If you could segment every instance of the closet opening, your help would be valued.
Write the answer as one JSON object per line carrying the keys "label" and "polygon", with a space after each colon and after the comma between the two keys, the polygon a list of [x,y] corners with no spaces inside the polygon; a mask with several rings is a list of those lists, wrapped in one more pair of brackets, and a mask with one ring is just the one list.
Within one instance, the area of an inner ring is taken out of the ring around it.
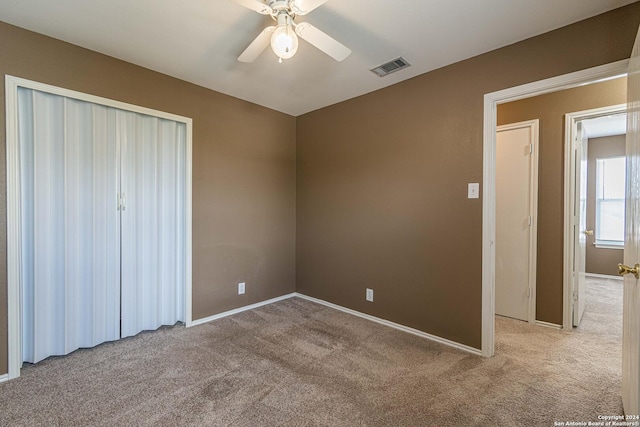
{"label": "closet opening", "polygon": [[191,326],[191,213],[192,121],[188,118],[76,92],[6,75],[7,171],[9,378],[19,377],[22,361],[35,363],[50,356],[61,355],[177,322]]}

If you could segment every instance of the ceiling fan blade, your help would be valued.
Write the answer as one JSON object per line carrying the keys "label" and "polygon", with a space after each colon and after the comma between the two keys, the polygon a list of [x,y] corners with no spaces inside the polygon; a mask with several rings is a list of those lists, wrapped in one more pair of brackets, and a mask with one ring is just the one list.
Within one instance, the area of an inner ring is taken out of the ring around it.
{"label": "ceiling fan blade", "polygon": [[297,25],[295,30],[298,36],[305,40],[319,49],[336,60],[341,61],[348,57],[351,53],[351,50],[336,40],[307,22],[305,22]]}
{"label": "ceiling fan blade", "polygon": [[270,43],[271,37],[273,32],[276,28],[275,26],[271,26],[264,29],[253,41],[238,58],[238,61],[242,62],[249,63],[253,62],[263,51]]}
{"label": "ceiling fan blade", "polygon": [[307,14],[328,1],[329,0],[294,0],[291,4],[292,9],[296,15],[303,15]]}
{"label": "ceiling fan blade", "polygon": [[255,11],[261,14],[268,15],[272,14],[273,10],[266,4],[260,0],[233,0],[237,3],[242,6]]}

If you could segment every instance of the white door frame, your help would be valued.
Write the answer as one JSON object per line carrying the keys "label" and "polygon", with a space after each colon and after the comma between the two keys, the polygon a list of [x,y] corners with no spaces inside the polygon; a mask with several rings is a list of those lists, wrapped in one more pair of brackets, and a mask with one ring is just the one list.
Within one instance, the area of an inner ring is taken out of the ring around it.
{"label": "white door frame", "polygon": [[565,114],[564,145],[564,217],[563,280],[563,329],[571,331],[573,327],[573,268],[575,229],[572,225],[572,218],[575,207],[575,196],[577,183],[575,179],[575,146],[574,141],[577,136],[577,125],[579,121],[627,112],[627,103],[569,113]]}
{"label": "white door frame", "polygon": [[570,88],[590,83],[626,75],[629,59],[620,61],[576,72],[486,94],[484,98],[483,172],[483,221],[482,254],[482,323],[481,352],[484,357],[493,357],[495,350],[495,199],[496,136],[497,118],[497,105],[504,103]]}
{"label": "white door frame", "polygon": [[528,314],[527,318],[529,323],[535,323],[536,319],[536,276],[537,254],[537,243],[538,187],[539,131],[539,119],[525,121],[498,126],[497,125],[496,132],[518,129],[528,128],[532,147],[530,159],[529,210],[531,222],[529,229],[529,238],[528,283],[529,295]]}
{"label": "white door frame", "polygon": [[8,379],[19,377],[22,360],[21,308],[22,304],[21,289],[21,254],[20,217],[20,186],[18,138],[18,88],[22,87],[128,111],[149,115],[186,124],[186,133],[185,204],[186,237],[185,248],[185,320],[186,326],[191,326],[192,322],[192,119],[185,117],[66,89],[7,75],[5,79],[6,123],[7,208],[7,277],[8,355]]}

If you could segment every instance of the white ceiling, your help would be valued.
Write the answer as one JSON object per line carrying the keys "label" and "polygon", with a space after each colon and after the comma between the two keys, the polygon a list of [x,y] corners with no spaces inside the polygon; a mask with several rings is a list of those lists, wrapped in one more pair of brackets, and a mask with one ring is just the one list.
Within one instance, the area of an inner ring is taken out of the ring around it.
{"label": "white ceiling", "polygon": [[[353,53],[343,62],[338,63],[301,39],[297,56],[280,64],[269,48],[252,64],[238,63],[236,58],[264,27],[271,24],[271,19],[244,8],[231,0],[183,0],[179,1],[139,0],[0,0],[0,20],[109,55],[239,98],[295,116],[385,87],[429,71],[560,27],[630,3],[636,0],[461,0],[455,2],[444,0],[331,0],[308,15],[297,17],[297,22],[308,21],[352,49]],[[413,66],[380,79],[368,70],[400,56],[404,57]]]}

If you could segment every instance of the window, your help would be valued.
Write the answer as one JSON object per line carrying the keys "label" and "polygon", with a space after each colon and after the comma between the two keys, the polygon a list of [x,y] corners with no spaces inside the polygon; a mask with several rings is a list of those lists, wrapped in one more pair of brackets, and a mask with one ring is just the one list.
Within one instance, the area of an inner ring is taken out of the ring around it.
{"label": "window", "polygon": [[625,157],[616,157],[612,158],[600,158],[596,159],[596,231],[595,235],[596,241],[596,246],[605,246],[623,247],[624,243],[625,191],[625,174],[626,170]]}

